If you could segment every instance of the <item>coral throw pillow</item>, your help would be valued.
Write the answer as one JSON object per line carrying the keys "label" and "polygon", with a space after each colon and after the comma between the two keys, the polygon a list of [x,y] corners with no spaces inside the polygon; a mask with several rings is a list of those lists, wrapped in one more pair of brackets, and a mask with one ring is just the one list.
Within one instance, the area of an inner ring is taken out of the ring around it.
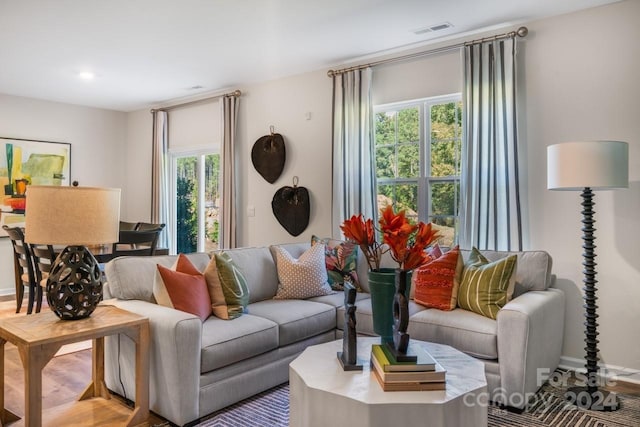
{"label": "coral throw pillow", "polygon": [[302,299],[332,294],[335,293],[329,286],[324,254],[325,250],[323,244],[315,244],[302,254],[297,260],[283,248],[276,246],[271,246],[276,256],[276,264],[279,283],[277,293],[274,299]]}
{"label": "coral throw pillow", "polygon": [[457,304],[457,296],[464,263],[460,255],[458,245],[439,257],[430,261],[414,270],[412,277],[412,286],[415,290],[414,299],[417,303],[429,308],[436,308],[442,310],[453,310]]}
{"label": "coral throw pillow", "polygon": [[203,321],[209,317],[212,312],[207,284],[204,277],[185,255],[179,254],[175,264],[170,269],[158,264],[156,275],[154,282],[153,293],[157,303],[161,305],[193,314],[197,316]]}
{"label": "coral throw pillow", "polygon": [[316,236],[312,236],[311,245],[320,244],[325,244],[325,261],[329,284],[333,290],[340,291],[344,291],[344,282],[347,277],[355,287],[358,292],[362,291],[358,280],[357,271],[358,246],[351,242],[328,238],[320,238]]}
{"label": "coral throw pillow", "polygon": [[477,249],[473,248],[468,260],[464,266],[463,274],[458,295],[458,305],[462,308],[493,319],[497,318],[498,311],[507,303],[509,289],[515,277],[517,264],[517,255],[511,255],[490,263]]}

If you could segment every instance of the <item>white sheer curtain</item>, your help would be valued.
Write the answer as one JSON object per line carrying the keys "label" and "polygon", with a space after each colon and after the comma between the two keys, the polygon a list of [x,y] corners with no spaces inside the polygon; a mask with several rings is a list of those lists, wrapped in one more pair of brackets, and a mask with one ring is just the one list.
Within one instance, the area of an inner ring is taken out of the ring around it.
{"label": "white sheer curtain", "polygon": [[221,160],[222,188],[221,193],[222,203],[222,208],[220,216],[221,229],[220,230],[220,248],[227,249],[235,248],[237,244],[236,227],[237,204],[236,189],[236,170],[235,166],[236,150],[236,131],[239,100],[238,96],[229,96],[225,95],[221,100],[222,120],[222,139]]}
{"label": "white sheer curtain", "polygon": [[375,218],[376,210],[376,194],[374,170],[373,123],[371,92],[372,68],[366,68],[342,73],[333,77],[333,189],[332,212],[332,232],[335,237],[341,236],[340,225],[344,219],[361,213],[367,218]]}
{"label": "white sheer curtain", "polygon": [[465,142],[462,155],[460,230],[459,241],[461,247],[468,248],[475,245],[478,249],[501,250],[522,250],[522,227],[518,157],[518,136],[516,106],[516,40],[511,38],[503,40],[465,46],[464,83],[464,93],[463,98],[465,114],[464,132]]}
{"label": "white sheer curtain", "polygon": [[152,172],[151,211],[151,222],[157,224],[161,223],[165,224],[165,228],[161,231],[158,242],[158,247],[169,248],[169,237],[173,228],[169,220],[169,185],[168,168],[167,164],[168,160],[168,115],[166,111],[153,111]]}

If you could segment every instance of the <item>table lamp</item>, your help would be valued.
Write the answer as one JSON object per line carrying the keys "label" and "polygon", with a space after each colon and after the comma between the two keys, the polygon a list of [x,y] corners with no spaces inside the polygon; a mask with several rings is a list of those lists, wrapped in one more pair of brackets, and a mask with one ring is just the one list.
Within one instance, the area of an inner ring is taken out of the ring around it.
{"label": "table lamp", "polygon": [[587,382],[585,386],[569,388],[565,396],[570,402],[582,408],[594,410],[618,410],[619,402],[615,394],[598,389],[598,357],[596,288],[594,219],[593,200],[593,190],[604,190],[628,187],[628,143],[618,141],[592,141],[590,142],[570,142],[552,145],[547,148],[547,181],[549,190],[573,190],[582,191],[583,239],[584,292],[586,360]]}
{"label": "table lamp", "polygon": [[46,289],[48,304],[57,316],[64,320],[76,320],[90,316],[102,298],[102,288],[101,273],[98,262],[85,245],[111,244],[118,241],[119,231],[120,189],[84,187],[32,186],[27,189],[27,205],[25,223],[25,239],[26,243],[57,245],[66,245],[53,263],[47,280]]}

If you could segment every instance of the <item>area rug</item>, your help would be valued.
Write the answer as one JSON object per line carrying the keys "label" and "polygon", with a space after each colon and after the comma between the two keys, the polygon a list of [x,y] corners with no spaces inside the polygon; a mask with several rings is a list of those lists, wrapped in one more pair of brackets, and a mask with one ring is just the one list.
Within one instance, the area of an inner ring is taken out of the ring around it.
{"label": "area rug", "polygon": [[[582,410],[564,401],[565,388],[545,383],[530,402],[529,406],[521,415],[493,406],[488,406],[488,427],[606,427],[640,427],[640,396],[619,394],[621,409],[614,412],[598,412]],[[217,412],[199,423],[197,427],[288,427],[289,411],[289,384],[283,384]]]}

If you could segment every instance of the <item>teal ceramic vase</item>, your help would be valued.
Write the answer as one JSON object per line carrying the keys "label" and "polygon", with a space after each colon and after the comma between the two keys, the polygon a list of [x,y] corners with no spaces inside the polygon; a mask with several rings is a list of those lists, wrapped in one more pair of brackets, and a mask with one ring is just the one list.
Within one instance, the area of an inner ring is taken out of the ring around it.
{"label": "teal ceramic vase", "polygon": [[[376,271],[369,271],[368,275],[372,309],[374,332],[380,336],[382,343],[389,343],[393,344],[393,326],[394,322],[393,311],[393,305],[396,289],[395,285],[396,275],[396,269],[390,268],[383,268]],[[406,273],[406,283],[405,296],[409,299],[411,283],[411,272]]]}

